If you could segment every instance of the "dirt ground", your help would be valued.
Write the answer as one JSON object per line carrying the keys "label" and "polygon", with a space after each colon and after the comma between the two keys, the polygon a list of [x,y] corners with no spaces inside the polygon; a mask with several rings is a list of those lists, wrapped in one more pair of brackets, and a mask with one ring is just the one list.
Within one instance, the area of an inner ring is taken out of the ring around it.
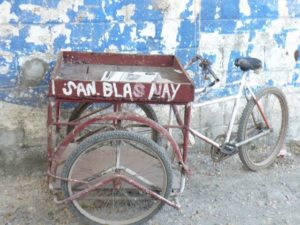
{"label": "dirt ground", "polygon": [[[182,207],[179,211],[166,206],[150,221],[148,225],[172,225],[176,224],[183,225],[234,225],[257,224],[300,225],[300,156],[289,152],[284,158],[279,158],[271,168],[258,172],[247,171],[236,156],[218,164],[214,164],[207,153],[200,152],[195,149],[190,149],[189,162],[194,174],[189,178],[185,192],[180,201]],[[44,165],[31,172],[17,175],[6,175],[1,177],[0,190],[0,224],[11,225],[28,225],[37,224],[46,225],[67,224],[78,225],[77,221],[64,205],[56,205],[46,185],[45,174],[46,169]]]}

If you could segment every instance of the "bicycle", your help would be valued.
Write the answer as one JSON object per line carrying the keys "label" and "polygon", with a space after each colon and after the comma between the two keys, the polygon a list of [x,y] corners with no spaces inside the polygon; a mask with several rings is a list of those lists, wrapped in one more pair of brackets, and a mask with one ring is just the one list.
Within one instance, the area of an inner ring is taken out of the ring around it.
{"label": "bicycle", "polygon": [[[256,171],[267,167],[273,163],[280,150],[283,146],[288,126],[288,107],[286,99],[283,93],[280,89],[273,87],[266,87],[255,93],[247,83],[248,70],[256,70],[260,69],[262,65],[260,59],[249,58],[239,58],[235,60],[235,65],[242,70],[242,79],[238,82],[239,86],[238,93],[233,96],[220,98],[216,100],[206,101],[207,102],[193,104],[193,108],[200,108],[210,104],[214,104],[230,100],[234,100],[234,107],[232,112],[230,122],[226,134],[218,137],[223,140],[223,143],[218,143],[193,129],[189,129],[192,134],[202,140],[212,145],[211,150],[211,158],[216,162],[220,161],[238,153],[241,160],[246,167],[252,171]],[[210,88],[214,86],[220,80],[211,68],[211,62],[198,55],[189,62],[185,68],[187,68],[197,61],[200,61],[199,65],[202,70],[202,74],[206,77],[211,75],[213,79],[206,87],[197,89],[196,88],[195,93],[206,94]],[[233,127],[236,120],[238,111],[240,104],[243,90],[247,103],[242,113],[238,127],[236,139],[232,139]],[[184,125],[179,117],[178,109],[175,105],[173,109],[177,121],[180,125]],[[262,144],[262,138],[273,134],[279,137],[267,138],[268,143]],[[274,140],[273,144],[269,143]],[[259,152],[252,153],[256,150]],[[263,155],[258,153],[264,153]]]}

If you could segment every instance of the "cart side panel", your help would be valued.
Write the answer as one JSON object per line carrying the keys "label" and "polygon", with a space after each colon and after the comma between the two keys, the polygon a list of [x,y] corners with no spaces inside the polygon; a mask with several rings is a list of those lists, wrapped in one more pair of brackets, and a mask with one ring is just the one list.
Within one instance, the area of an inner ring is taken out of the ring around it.
{"label": "cart side panel", "polygon": [[161,103],[184,103],[193,101],[194,93],[194,88],[190,84],[182,83],[184,84],[176,83],[132,83],[110,82],[81,81],[60,80],[53,80],[49,90],[49,95],[64,99],[92,100],[97,101],[102,101],[106,102],[109,101],[138,102]]}

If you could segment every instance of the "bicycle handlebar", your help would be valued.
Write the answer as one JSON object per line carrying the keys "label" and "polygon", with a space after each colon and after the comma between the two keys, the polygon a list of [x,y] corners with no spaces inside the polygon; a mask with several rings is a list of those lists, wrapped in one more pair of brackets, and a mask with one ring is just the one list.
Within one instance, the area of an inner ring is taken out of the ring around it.
{"label": "bicycle handlebar", "polygon": [[197,55],[191,59],[189,63],[185,66],[185,70],[187,68],[197,61],[200,60],[199,66],[203,69],[201,70],[207,70],[213,77],[215,81],[213,83],[212,81],[212,86],[217,82],[221,81],[220,80],[211,68],[211,62],[209,60],[205,59],[203,59],[201,55]]}
{"label": "bicycle handlebar", "polygon": [[197,61],[201,58],[201,59],[203,58],[199,55],[195,55],[197,56],[194,56],[184,68],[185,69],[186,69],[191,66],[191,65]]}
{"label": "bicycle handlebar", "polygon": [[213,81],[206,85],[206,87],[204,87],[202,91],[198,92],[200,93],[204,93],[207,92],[208,88],[212,87],[213,86],[218,82],[221,80],[218,77],[211,68],[211,64],[212,64],[209,60],[205,59],[203,59],[201,55],[195,55],[190,61],[184,68],[186,69],[194,63],[199,60],[200,60],[199,67],[201,67],[202,71],[203,71],[210,74],[214,79]]}

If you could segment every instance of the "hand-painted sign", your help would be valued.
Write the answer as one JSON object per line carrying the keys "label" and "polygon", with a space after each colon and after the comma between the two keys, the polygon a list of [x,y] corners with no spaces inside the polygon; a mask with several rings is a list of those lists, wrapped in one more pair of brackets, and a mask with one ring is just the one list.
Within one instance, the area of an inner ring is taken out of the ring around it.
{"label": "hand-painted sign", "polygon": [[150,83],[152,84],[134,83],[130,82],[130,83],[104,82],[96,83],[95,81],[87,82],[82,82],[68,81],[63,84],[62,90],[56,90],[55,82],[53,82],[52,90],[52,94],[58,91],[62,93],[64,96],[85,97],[98,96],[106,98],[128,99],[132,101],[138,98],[142,98],[146,100],[161,99],[168,101],[173,101],[177,95],[181,85],[176,83]]}

